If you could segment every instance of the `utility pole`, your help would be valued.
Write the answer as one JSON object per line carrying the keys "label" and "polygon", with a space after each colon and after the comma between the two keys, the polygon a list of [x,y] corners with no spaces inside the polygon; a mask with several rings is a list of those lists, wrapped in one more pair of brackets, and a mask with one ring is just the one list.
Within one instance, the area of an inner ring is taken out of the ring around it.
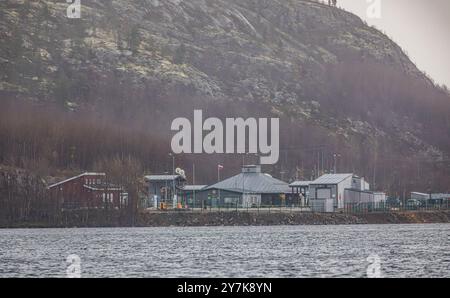
{"label": "utility pole", "polygon": [[[164,206],[165,208],[168,202],[168,181],[169,180],[165,179],[165,184],[164,199]],[[163,173],[166,175],[169,175],[169,172],[168,171]],[[161,209],[163,209],[162,207]]]}

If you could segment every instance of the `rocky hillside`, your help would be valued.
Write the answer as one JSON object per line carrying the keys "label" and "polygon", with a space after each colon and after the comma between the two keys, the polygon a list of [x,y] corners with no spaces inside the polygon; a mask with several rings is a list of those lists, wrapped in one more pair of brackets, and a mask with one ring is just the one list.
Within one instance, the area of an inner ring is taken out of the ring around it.
{"label": "rocky hillside", "polygon": [[[1,3],[1,31],[4,42],[1,48],[1,61],[6,70],[2,75],[1,91],[16,91],[36,100],[44,100],[55,95],[59,78],[84,80],[72,77],[74,72],[94,73],[99,75],[112,73],[130,77],[136,83],[146,83],[154,81],[170,88],[174,85],[181,85],[216,98],[223,97],[294,103],[307,102],[307,88],[322,77],[327,65],[354,59],[367,60],[393,66],[407,74],[420,77],[420,73],[398,46],[378,31],[365,25],[358,17],[344,11],[309,1],[283,0],[274,1],[260,0],[231,1],[205,0],[183,1],[179,0],[105,1],[85,1],[81,7],[82,18],[78,20],[68,19],[65,14],[67,7],[66,1],[20,1],[6,0]],[[58,100],[80,100],[82,95]]]}
{"label": "rocky hillside", "polygon": [[[444,162],[450,150],[450,99],[446,92],[438,88],[416,68],[399,46],[379,31],[366,25],[356,16],[343,10],[310,1],[291,0],[145,0],[81,1],[81,19],[66,18],[67,1],[45,0],[36,1],[2,0],[0,4],[0,65],[0,98],[10,101],[25,101],[47,106],[54,105],[75,113],[86,111],[116,113],[121,120],[142,118],[143,106],[147,106],[144,121],[152,121],[152,127],[166,135],[170,133],[166,123],[172,115],[193,114],[188,103],[199,100],[213,112],[214,106],[223,114],[223,107],[249,115],[267,113],[278,115],[285,121],[282,140],[287,151],[276,172],[282,170],[293,176],[298,167],[304,168],[303,175],[308,176],[317,169],[316,152],[304,150],[313,147],[322,148],[328,156],[334,152],[341,152],[343,169],[361,172],[387,188],[404,189],[407,178],[403,178],[405,172],[420,183],[427,170],[444,174],[444,179],[439,185],[449,185],[450,175]],[[374,168],[383,171],[382,178],[374,173]]]}

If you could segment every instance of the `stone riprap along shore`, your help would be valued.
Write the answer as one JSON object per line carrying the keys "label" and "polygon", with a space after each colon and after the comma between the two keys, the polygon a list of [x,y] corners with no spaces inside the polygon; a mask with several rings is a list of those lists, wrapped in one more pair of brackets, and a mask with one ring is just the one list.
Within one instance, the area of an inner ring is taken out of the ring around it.
{"label": "stone riprap along shore", "polygon": [[0,224],[0,228],[60,228],[105,227],[139,227],[200,226],[262,226],[285,225],[343,225],[366,224],[415,224],[438,223],[450,223],[450,211],[439,211],[376,213],[357,214],[335,213],[288,212],[273,211],[269,212],[223,211],[219,212],[199,211],[192,212],[186,211],[145,212],[138,215],[135,222],[131,223],[129,219],[118,212],[110,212],[106,214],[100,210],[89,210],[89,212],[81,211],[66,212],[62,218],[56,223],[23,222],[14,224]]}

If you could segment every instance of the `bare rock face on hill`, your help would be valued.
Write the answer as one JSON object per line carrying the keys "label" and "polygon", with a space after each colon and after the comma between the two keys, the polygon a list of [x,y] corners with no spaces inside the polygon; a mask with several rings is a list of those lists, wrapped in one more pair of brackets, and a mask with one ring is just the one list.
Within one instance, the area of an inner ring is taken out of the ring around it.
{"label": "bare rock face on hill", "polygon": [[[252,117],[252,105],[265,106],[270,113],[281,117],[289,129],[282,132],[285,146],[293,148],[324,146],[328,152],[342,152],[347,169],[380,179],[374,172],[375,165],[384,171],[384,180],[377,183],[387,187],[394,183],[397,190],[403,187],[396,177],[416,171],[417,159],[424,163],[419,170],[444,171],[442,185],[448,184],[450,176],[444,162],[450,150],[450,100],[447,92],[437,87],[412,63],[399,46],[378,30],[366,25],[356,16],[340,9],[309,1],[293,0],[150,0],[82,1],[81,19],[68,19],[66,15],[67,3],[63,1],[29,1],[5,0],[0,2],[0,65],[0,95],[2,99],[27,101],[41,105],[59,105],[72,112],[112,110],[121,114],[120,118],[134,118],[135,111],[146,105],[150,106],[146,118],[160,119],[183,113],[193,113],[172,102],[183,104],[201,98],[211,111],[216,104],[230,107]],[[286,156],[280,167],[293,171],[292,165],[311,158],[311,152],[300,152]],[[316,161],[304,161],[307,171],[313,170]],[[158,128],[166,127],[159,122],[153,120]],[[413,177],[420,182],[422,173]]]}
{"label": "bare rock face on hill", "polygon": [[252,0],[236,1],[201,0],[185,1],[177,0],[155,1],[85,1],[81,8],[82,18],[78,20],[68,19],[65,15],[67,4],[63,1],[2,1],[2,18],[1,25],[3,37],[8,43],[2,46],[2,63],[10,68],[3,75],[2,90],[16,90],[36,96],[50,95],[56,86],[54,81],[61,75],[69,76],[73,71],[111,72],[132,77],[136,83],[154,80],[189,86],[199,92],[211,95],[274,101],[302,102],[308,86],[322,77],[327,65],[352,60],[372,60],[385,65],[390,65],[408,74],[420,77],[420,73],[404,54],[398,46],[378,31],[365,25],[358,17],[344,11],[307,1],[283,1]]}

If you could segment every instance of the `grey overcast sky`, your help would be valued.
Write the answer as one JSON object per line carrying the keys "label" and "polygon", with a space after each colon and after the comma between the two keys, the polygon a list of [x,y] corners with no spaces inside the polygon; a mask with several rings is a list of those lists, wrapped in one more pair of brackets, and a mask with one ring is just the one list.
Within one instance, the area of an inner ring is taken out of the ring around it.
{"label": "grey overcast sky", "polygon": [[[338,6],[354,13],[366,21],[369,25],[373,25],[384,32],[402,47],[406,51],[413,62],[417,65],[419,69],[425,72],[439,84],[445,84],[450,88],[450,36],[449,32],[450,24],[450,1],[448,0],[338,0]],[[377,1],[381,1],[381,10],[380,18],[371,18],[367,12],[370,5]]]}

